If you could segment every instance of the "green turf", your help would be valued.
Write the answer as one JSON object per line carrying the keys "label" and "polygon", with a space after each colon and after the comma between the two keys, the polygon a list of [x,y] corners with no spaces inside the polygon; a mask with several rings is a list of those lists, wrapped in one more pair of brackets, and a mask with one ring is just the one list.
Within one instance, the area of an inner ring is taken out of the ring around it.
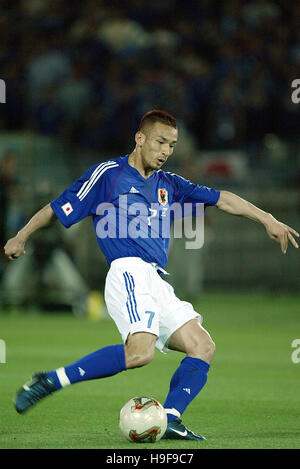
{"label": "green turf", "polygon": [[184,355],[173,352],[165,356],[157,352],[154,361],[146,367],[125,372],[110,378],[81,383],[67,388],[51,396],[24,415],[19,415],[14,411],[13,400],[16,390],[36,371],[55,368],[69,363],[103,346],[120,342],[119,335],[112,321],[106,320],[96,323],[84,318],[76,318],[67,314],[47,314],[33,315],[16,312],[8,314],[0,313],[0,338],[5,339],[7,350],[6,364],[0,364],[0,448],[84,448],[129,449],[144,448],[158,449],[197,448],[300,448],[300,363],[294,364],[291,359],[293,339],[300,338],[300,296],[232,294],[205,294],[195,307],[204,314],[204,325],[210,332],[217,345],[216,353],[206,386],[185,412],[184,423],[194,431],[205,435],[208,441],[202,442],[161,441],[154,445],[128,443],[120,433],[118,427],[119,410],[128,399],[137,395],[150,395],[163,402],[168,390],[169,379]]}

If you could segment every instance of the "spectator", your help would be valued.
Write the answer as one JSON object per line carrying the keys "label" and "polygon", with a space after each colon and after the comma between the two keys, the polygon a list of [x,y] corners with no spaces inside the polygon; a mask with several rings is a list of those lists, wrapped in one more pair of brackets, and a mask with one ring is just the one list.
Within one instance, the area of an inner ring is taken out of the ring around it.
{"label": "spectator", "polygon": [[147,108],[166,108],[184,122],[201,148],[211,147],[226,148],[238,145],[251,150],[251,161],[254,166],[260,161],[253,156],[253,152],[259,152],[260,143],[266,132],[274,132],[284,139],[296,141],[298,137],[299,108],[289,101],[291,82],[297,76],[299,65],[299,3],[258,0],[230,0],[222,4],[208,0],[193,2],[152,0],[150,7],[146,0],[88,0],[83,4],[78,0],[72,2],[31,0],[14,3],[4,2],[0,23],[0,66],[7,84],[7,104],[1,107],[0,121],[3,128],[9,130],[26,129],[53,136],[63,136],[72,151],[81,147],[94,151],[121,150],[126,147],[128,132]]}

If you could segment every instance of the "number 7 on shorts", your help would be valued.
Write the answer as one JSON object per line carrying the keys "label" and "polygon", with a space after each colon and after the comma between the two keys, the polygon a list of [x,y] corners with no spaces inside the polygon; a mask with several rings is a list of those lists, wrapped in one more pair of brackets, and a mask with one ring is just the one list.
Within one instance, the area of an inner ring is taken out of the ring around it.
{"label": "number 7 on shorts", "polygon": [[155,313],[151,311],[145,311],[145,314],[149,314],[149,317],[147,327],[150,328],[151,328],[152,323]]}

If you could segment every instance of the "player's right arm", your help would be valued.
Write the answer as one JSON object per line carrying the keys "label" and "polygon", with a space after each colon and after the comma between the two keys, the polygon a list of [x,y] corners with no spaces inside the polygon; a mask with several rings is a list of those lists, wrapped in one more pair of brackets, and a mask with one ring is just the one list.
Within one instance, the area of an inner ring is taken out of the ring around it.
{"label": "player's right arm", "polygon": [[5,255],[11,260],[15,260],[23,254],[25,254],[25,244],[27,240],[33,233],[39,229],[47,226],[51,224],[57,218],[49,203],[36,213],[22,229],[13,238],[9,239],[4,247]]}
{"label": "player's right arm", "polygon": [[24,228],[21,229],[16,236],[8,241],[4,248],[6,256],[12,260],[16,259],[25,253],[25,243],[29,236],[37,230],[50,224],[54,219],[58,219],[62,223],[64,227],[68,228],[75,223],[77,223],[87,216],[95,215],[99,204],[106,201],[111,190],[115,179],[119,171],[119,164],[114,160],[110,160],[105,162],[92,166],[87,172],[74,182],[64,192],[35,214]]}

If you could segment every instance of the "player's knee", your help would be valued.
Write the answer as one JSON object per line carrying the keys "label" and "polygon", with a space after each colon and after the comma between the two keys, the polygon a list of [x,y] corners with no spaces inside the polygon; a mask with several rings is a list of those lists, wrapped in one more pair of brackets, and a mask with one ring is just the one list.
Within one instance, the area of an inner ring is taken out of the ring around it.
{"label": "player's knee", "polygon": [[128,336],[125,346],[125,361],[127,369],[131,368],[135,368],[139,367],[144,366],[151,362],[154,356],[155,350],[156,336],[152,334],[141,332],[143,333],[137,333]]}
{"label": "player's knee", "polygon": [[136,367],[143,366],[144,366],[150,363],[154,357],[154,350],[152,351],[153,350],[144,352],[137,357],[136,363]]}
{"label": "player's knee", "polygon": [[188,355],[196,358],[200,358],[209,363],[210,363],[214,356],[216,347],[214,342],[208,334],[204,336],[206,337],[201,337],[201,340],[196,340],[191,346],[190,351],[189,349]]}
{"label": "player's knee", "polygon": [[208,337],[205,343],[205,353],[207,357],[207,361],[209,362],[212,360],[215,353],[216,347],[215,342],[210,338],[212,337]]}
{"label": "player's knee", "polygon": [[127,369],[141,367],[146,365],[150,363],[152,360],[154,356],[154,350],[150,349],[151,350],[133,350],[129,347],[125,347],[125,357],[126,367]]}

